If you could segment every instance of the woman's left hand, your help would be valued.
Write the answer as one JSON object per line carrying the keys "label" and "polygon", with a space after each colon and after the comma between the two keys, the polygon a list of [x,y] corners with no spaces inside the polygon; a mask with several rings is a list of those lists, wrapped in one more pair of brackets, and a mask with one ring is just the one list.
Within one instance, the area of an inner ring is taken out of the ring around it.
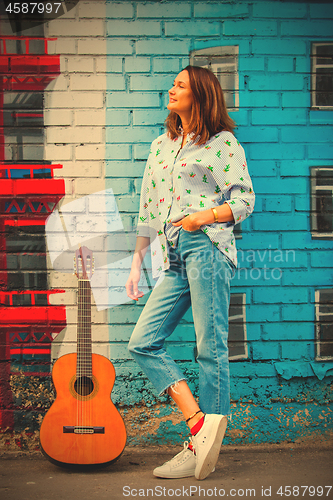
{"label": "woman's left hand", "polygon": [[182,226],[185,230],[190,232],[195,231],[199,229],[203,223],[198,216],[198,213],[194,213],[184,217],[184,218],[177,222],[172,224],[177,227]]}

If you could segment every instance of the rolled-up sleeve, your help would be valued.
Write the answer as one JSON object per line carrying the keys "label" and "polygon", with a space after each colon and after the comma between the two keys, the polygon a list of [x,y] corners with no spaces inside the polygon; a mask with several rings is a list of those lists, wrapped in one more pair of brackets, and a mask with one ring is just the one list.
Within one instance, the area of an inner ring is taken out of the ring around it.
{"label": "rolled-up sleeve", "polygon": [[244,149],[233,135],[225,144],[228,149],[228,165],[223,169],[219,171],[217,182],[223,185],[224,196],[224,200],[229,206],[233,214],[235,224],[243,221],[253,212],[255,201],[255,196],[251,179],[249,174]]}

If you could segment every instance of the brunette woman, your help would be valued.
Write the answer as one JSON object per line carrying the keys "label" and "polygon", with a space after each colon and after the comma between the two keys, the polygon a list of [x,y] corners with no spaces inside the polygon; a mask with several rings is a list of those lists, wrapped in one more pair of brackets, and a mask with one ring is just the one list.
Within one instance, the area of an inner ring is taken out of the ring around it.
{"label": "brunette woman", "polygon": [[[135,300],[144,295],[138,288],[142,261],[149,245],[151,245],[153,276],[159,279],[146,304],[130,339],[129,350],[159,393],[168,393],[180,409],[191,431],[190,443],[185,442],[184,449],[172,459],[154,470],[155,476],[168,478],[194,476],[201,481],[215,468],[230,412],[228,349],[228,317],[230,285],[237,263],[236,246],[233,231],[234,225],[250,215],[254,206],[254,195],[243,149],[232,133],[235,125],[228,115],[221,86],[212,71],[188,65],[176,78],[169,92],[169,114],[166,121],[167,132],[153,141],[143,178],[136,246],[130,274],[126,286],[128,296]],[[199,402],[193,397],[183,373],[165,349],[164,342],[172,333],[184,314],[192,304],[199,370]]]}

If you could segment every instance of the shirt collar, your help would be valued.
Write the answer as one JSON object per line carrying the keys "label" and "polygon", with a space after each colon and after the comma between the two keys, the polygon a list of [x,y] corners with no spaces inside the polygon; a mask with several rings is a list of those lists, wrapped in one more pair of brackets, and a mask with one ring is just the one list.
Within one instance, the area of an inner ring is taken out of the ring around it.
{"label": "shirt collar", "polygon": [[[194,132],[190,132],[192,133],[187,134],[185,143],[184,145],[189,143],[192,139],[194,136]],[[177,143],[180,139],[182,142],[183,134],[183,129],[180,125],[179,129],[181,133],[181,135],[177,137]]]}

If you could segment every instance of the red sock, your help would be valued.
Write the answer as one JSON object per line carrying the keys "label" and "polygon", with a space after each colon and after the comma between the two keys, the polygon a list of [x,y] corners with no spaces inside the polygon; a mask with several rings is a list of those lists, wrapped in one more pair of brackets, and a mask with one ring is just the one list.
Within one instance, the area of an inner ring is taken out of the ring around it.
{"label": "red sock", "polygon": [[199,432],[203,425],[204,421],[204,415],[191,429],[191,433],[192,435],[196,435]]}

